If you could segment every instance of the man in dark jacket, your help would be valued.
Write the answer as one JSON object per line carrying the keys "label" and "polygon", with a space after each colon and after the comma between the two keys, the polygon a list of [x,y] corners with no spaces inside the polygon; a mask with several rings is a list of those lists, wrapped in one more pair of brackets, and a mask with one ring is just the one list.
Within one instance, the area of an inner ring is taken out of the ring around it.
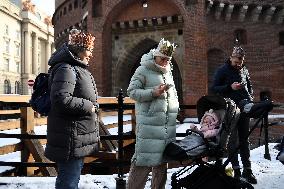
{"label": "man in dark jacket", "polygon": [[[238,105],[242,100],[246,99],[252,102],[253,98],[253,92],[249,75],[249,73],[244,63],[245,51],[240,47],[234,47],[232,54],[229,60],[226,61],[225,64],[218,68],[215,74],[212,89],[215,93],[227,98],[231,99]],[[235,130],[232,134],[228,146],[229,153],[231,157],[231,162],[234,170],[234,174],[236,178],[240,178],[241,176],[249,182],[253,184],[257,184],[257,181],[251,170],[250,153],[248,137],[249,131],[249,124],[250,118],[246,117],[242,114],[241,114]],[[236,151],[237,145],[239,141],[240,147],[240,153],[244,171],[241,175],[239,162],[238,161],[238,155]],[[238,142],[237,137],[239,140]]]}
{"label": "man in dark jacket", "polygon": [[52,70],[50,76],[49,81],[51,104],[51,109],[48,115],[47,126],[47,143],[45,151],[45,156],[51,160],[57,163],[58,170],[58,174],[55,185],[56,189],[77,189],[83,164],[84,156],[90,155],[96,151],[98,147],[99,137],[97,115],[98,106],[97,101],[97,91],[95,82],[93,76],[87,69],[89,60],[93,50],[95,37],[90,34],[84,33],[78,30],[71,30],[69,37],[69,41],[56,51],[49,60],[49,64]]}

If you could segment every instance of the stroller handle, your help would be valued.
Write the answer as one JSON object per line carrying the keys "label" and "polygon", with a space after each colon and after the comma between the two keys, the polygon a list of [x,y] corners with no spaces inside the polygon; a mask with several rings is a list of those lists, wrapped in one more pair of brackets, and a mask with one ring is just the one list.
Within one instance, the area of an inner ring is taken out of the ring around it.
{"label": "stroller handle", "polygon": [[266,100],[257,102],[253,102],[246,100],[244,100],[240,102],[239,105],[240,108],[242,113],[244,113],[249,117],[254,118],[258,118],[265,113],[267,113],[271,111],[275,106],[271,100]]}

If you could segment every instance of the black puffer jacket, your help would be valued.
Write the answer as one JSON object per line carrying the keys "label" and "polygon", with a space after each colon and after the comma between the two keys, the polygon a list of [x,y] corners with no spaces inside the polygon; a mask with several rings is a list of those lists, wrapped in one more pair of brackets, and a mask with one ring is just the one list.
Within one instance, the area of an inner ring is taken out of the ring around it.
{"label": "black puffer jacket", "polygon": [[[240,70],[235,69],[231,64],[230,60],[227,60],[225,64],[218,68],[215,74],[212,89],[213,92],[220,95],[231,99],[238,105],[240,101],[244,99],[248,99],[250,101],[254,100],[253,99],[253,92],[250,79],[248,70],[245,66]],[[243,82],[245,84],[243,88],[239,90],[234,90],[231,88],[231,84],[235,82],[239,82],[239,83]]]}
{"label": "black puffer jacket", "polygon": [[51,99],[51,109],[48,115],[47,124],[47,143],[45,151],[45,156],[51,160],[56,162],[61,161],[65,161],[74,158],[79,158],[93,153],[98,147],[99,136],[97,116],[97,113],[91,111],[94,104],[97,107],[97,94],[96,85],[93,77],[87,69],[87,65],[75,58],[68,48],[65,44],[53,54],[49,61],[49,65],[53,67],[49,82],[51,89],[50,97]]}

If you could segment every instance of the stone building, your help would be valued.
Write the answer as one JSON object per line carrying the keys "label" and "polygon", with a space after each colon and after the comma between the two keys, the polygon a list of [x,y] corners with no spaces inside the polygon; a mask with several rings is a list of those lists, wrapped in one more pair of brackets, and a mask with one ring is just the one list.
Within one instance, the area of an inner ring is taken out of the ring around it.
{"label": "stone building", "polygon": [[224,63],[225,60],[230,54],[236,38],[246,51],[246,64],[249,68],[256,98],[261,91],[270,91],[275,101],[284,102],[284,26],[283,22],[284,14],[284,0],[278,0],[184,0],[68,0],[56,0],[56,10],[52,19],[55,29],[55,47],[59,46],[65,41],[69,31],[73,28],[79,28],[92,33],[96,36],[96,44],[90,69],[94,76],[101,96],[116,96],[120,87],[125,91],[132,75],[138,66],[141,56],[152,48],[156,47],[159,40],[163,37],[177,44],[178,48],[173,58],[173,73],[180,100],[187,104],[195,104],[197,99],[208,93],[216,67]]}
{"label": "stone building", "polygon": [[31,94],[31,89],[28,85],[28,80],[34,80],[37,74],[41,72],[47,72],[48,69],[47,62],[54,48],[53,27],[51,23],[51,17],[47,15],[32,4],[30,0],[20,1],[22,0],[0,0],[0,14],[1,18],[0,25],[1,30],[0,33],[1,48],[0,53],[0,94]]}

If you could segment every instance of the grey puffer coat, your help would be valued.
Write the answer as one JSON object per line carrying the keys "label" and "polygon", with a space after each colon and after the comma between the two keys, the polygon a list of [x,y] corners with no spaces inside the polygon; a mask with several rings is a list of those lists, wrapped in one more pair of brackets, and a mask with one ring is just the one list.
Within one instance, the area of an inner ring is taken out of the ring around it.
{"label": "grey puffer coat", "polygon": [[150,167],[159,165],[164,162],[163,157],[163,153],[166,146],[170,142],[176,139],[176,119],[179,107],[178,96],[175,87],[171,87],[167,92],[158,97],[153,97],[153,88],[162,84],[174,84],[170,66],[163,70],[157,66],[154,62],[153,52],[151,50],[149,53],[144,55],[141,59],[141,66],[137,68],[131,80],[127,91],[129,96],[136,101],[135,105],[136,113],[136,138],[135,153],[132,159],[135,163],[136,166],[146,166]]}
{"label": "grey puffer coat", "polygon": [[51,88],[50,96],[51,100],[51,109],[48,115],[47,126],[47,143],[45,151],[45,156],[51,160],[56,162],[65,161],[76,158],[80,158],[94,153],[98,149],[99,133],[98,128],[97,113],[92,111],[93,105],[98,106],[97,101],[97,94],[96,85],[93,77],[87,69],[87,65],[75,58],[66,45],[65,44],[53,54],[49,61],[49,65],[53,68],[51,75],[49,84]]}

